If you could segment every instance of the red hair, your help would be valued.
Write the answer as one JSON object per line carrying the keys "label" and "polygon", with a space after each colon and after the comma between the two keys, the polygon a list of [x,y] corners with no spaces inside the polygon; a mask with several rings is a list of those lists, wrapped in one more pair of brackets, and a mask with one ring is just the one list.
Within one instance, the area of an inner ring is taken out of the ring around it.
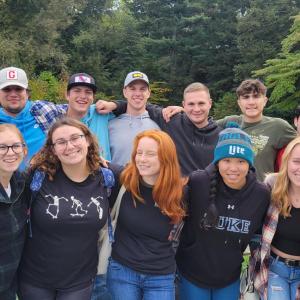
{"label": "red hair", "polygon": [[158,146],[158,157],[160,164],[160,171],[152,192],[153,198],[162,212],[169,217],[174,224],[180,222],[185,215],[185,212],[183,202],[183,188],[187,181],[187,179],[180,176],[180,169],[176,152],[176,147],[169,135],[161,131],[155,130],[148,130],[138,134],[135,139],[130,163],[126,166],[121,175],[121,183],[125,186],[126,190],[130,191],[134,200],[137,200],[143,203],[143,199],[141,196],[139,187],[140,181],[140,175],[135,163],[135,159],[139,142],[144,137],[150,138],[157,142]]}

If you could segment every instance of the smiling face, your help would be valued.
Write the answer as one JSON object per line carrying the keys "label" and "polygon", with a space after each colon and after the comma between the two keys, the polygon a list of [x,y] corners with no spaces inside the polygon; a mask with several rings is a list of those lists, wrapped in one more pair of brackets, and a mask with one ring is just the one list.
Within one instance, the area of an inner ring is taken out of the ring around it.
{"label": "smiling face", "polygon": [[[11,174],[17,170],[23,159],[26,153],[25,147],[23,146],[23,142],[19,135],[14,130],[5,129],[0,132],[0,172],[3,176],[3,174]],[[7,148],[7,146],[14,146],[12,147]]]}
{"label": "smiling face", "polygon": [[94,98],[94,94],[93,90],[89,87],[85,86],[82,86],[78,85],[80,86],[75,86],[70,89],[66,94],[66,98],[69,104],[68,109],[67,115],[74,118],[79,119],[85,116],[90,106],[93,102]]}
{"label": "smiling face", "polygon": [[25,107],[27,99],[28,99],[28,93],[26,89],[22,87],[18,86],[15,86],[11,85],[13,86],[8,86],[0,90],[0,103],[3,108],[7,113],[8,115],[15,116]]}
{"label": "smiling face", "polygon": [[300,144],[297,144],[292,151],[289,158],[287,168],[288,172],[288,176],[290,180],[290,184],[298,188],[299,190],[300,186]]}
{"label": "smiling face", "polygon": [[138,144],[135,159],[136,166],[138,170],[140,175],[145,182],[151,185],[154,185],[159,175],[160,171],[160,163],[158,155],[158,144],[153,138],[144,137],[140,139]]}
{"label": "smiling face", "polygon": [[229,187],[233,189],[241,189],[246,183],[246,177],[248,173],[249,169],[249,165],[247,161],[243,159],[239,158],[224,158],[218,162],[218,166],[219,172],[225,184]]}
{"label": "smiling face", "polygon": [[149,87],[146,82],[145,82],[141,80],[135,80],[123,89],[123,92],[124,96],[127,100],[127,113],[133,115],[139,115],[145,112],[146,108],[146,104],[148,99],[150,96],[150,91]]}
{"label": "smiling face", "polygon": [[83,132],[78,128],[71,126],[65,125],[58,128],[54,131],[52,135],[53,151],[54,153],[60,161],[63,167],[66,166],[79,166],[86,167],[87,163],[87,156],[89,143],[86,138]]}
{"label": "smiling face", "polygon": [[195,91],[186,93],[184,96],[184,101],[182,102],[184,110],[187,116],[191,121],[196,126],[199,128],[202,128],[208,125],[208,117],[212,104],[212,102],[209,95],[206,91],[202,90],[198,90],[200,91]]}
{"label": "smiling face", "polygon": [[254,123],[259,121],[262,119],[263,113],[264,108],[267,102],[267,98],[265,95],[257,93],[251,92],[252,93],[240,95],[238,99],[238,104],[243,114],[244,118],[245,121],[249,123]]}

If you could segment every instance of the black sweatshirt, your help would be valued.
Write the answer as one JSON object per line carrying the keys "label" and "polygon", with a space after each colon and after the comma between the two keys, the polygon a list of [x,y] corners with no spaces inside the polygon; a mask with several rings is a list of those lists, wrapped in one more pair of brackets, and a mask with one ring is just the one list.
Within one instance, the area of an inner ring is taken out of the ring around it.
{"label": "black sweatshirt", "polygon": [[[147,110],[151,119],[157,123],[161,129],[169,134],[175,143],[180,166],[183,175],[187,175],[198,169],[203,169],[209,165],[212,162],[214,150],[218,140],[218,135],[222,128],[218,127],[215,121],[210,116],[208,120],[208,125],[202,128],[199,128],[192,123],[185,113],[180,113],[172,117],[168,123],[163,119],[162,112],[162,107],[155,105],[151,105],[147,104]],[[123,101],[116,101],[118,108],[113,112],[117,115],[126,112],[127,103]]]}
{"label": "black sweatshirt", "polygon": [[210,175],[212,171],[212,164],[204,170],[199,170],[192,173],[188,182],[189,191],[188,200],[189,208],[176,257],[179,272],[188,280],[198,286],[206,288],[222,288],[234,282],[239,278],[243,259],[243,253],[253,235],[262,225],[270,199],[269,191],[265,185],[257,181],[254,173],[250,172],[247,176],[246,185],[240,190],[230,190],[223,182],[221,178],[219,182],[216,203],[219,214],[218,223],[217,227],[209,230],[200,229],[200,222],[209,205]]}

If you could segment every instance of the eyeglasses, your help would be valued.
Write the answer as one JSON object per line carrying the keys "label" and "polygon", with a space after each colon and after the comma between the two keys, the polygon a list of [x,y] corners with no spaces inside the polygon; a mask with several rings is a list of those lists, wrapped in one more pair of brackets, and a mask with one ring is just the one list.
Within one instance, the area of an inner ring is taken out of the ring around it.
{"label": "eyeglasses", "polygon": [[69,140],[64,139],[60,139],[56,140],[56,142],[52,144],[54,148],[58,151],[64,150],[67,146],[68,142],[70,142],[73,146],[77,146],[81,145],[82,141],[82,138],[86,136],[83,134],[77,134],[79,135],[75,135],[71,136]]}
{"label": "eyeglasses", "polygon": [[7,93],[11,92],[12,90],[18,93],[20,93],[26,89],[20,86],[8,86],[4,88],[1,90]]}
{"label": "eyeglasses", "polygon": [[14,153],[17,154],[21,154],[19,153],[23,152],[23,147],[24,149],[25,145],[24,143],[15,143],[12,145],[0,144],[0,155],[3,156],[7,154],[10,148],[11,148]]}

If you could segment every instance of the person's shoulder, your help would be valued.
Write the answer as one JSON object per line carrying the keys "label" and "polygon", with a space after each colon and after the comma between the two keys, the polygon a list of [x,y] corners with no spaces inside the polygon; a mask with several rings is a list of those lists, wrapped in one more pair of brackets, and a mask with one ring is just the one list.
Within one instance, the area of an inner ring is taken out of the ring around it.
{"label": "person's shoulder", "polygon": [[285,120],[281,118],[276,117],[264,116],[263,119],[263,121],[272,123],[275,126],[287,127],[291,127],[291,125]]}
{"label": "person's shoulder", "polygon": [[265,204],[266,205],[268,205],[270,202],[270,196],[271,196],[269,187],[266,184],[266,183],[256,180],[255,185],[255,190],[257,195],[259,195],[258,200]]}
{"label": "person's shoulder", "polygon": [[269,189],[271,190],[273,187],[277,179],[278,173],[270,173],[268,174],[267,174],[264,180],[264,182]]}
{"label": "person's shoulder", "polygon": [[190,173],[189,177],[189,181],[192,182],[196,181],[198,182],[202,180],[209,179],[212,171],[212,164],[210,165],[204,169],[199,169],[194,171]]}
{"label": "person's shoulder", "polygon": [[235,122],[239,124],[240,125],[242,124],[243,120],[243,116],[241,115],[229,115],[231,116],[226,116],[222,119],[217,120],[216,122],[220,127],[225,128],[227,123],[230,122]]}

